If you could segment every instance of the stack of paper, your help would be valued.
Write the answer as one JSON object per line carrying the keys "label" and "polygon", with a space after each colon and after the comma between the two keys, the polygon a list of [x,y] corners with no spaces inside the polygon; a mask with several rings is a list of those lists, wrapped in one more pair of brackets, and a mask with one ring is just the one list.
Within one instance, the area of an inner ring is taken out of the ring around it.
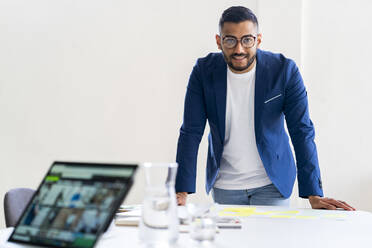
{"label": "stack of paper", "polygon": [[[115,217],[115,225],[120,226],[138,226],[140,221],[141,215],[141,205],[131,205],[129,206],[122,206],[119,210]],[[216,226],[219,228],[241,228],[242,226],[241,220],[235,216],[228,216],[218,216],[216,220]],[[188,232],[188,221],[186,209],[179,206],[178,213],[180,220],[180,232]]]}
{"label": "stack of paper", "polygon": [[121,206],[119,209],[118,213],[116,214],[114,222],[115,222],[115,225],[120,226],[138,226],[139,224],[140,219],[141,215],[141,206],[139,205],[128,205],[126,206]]}

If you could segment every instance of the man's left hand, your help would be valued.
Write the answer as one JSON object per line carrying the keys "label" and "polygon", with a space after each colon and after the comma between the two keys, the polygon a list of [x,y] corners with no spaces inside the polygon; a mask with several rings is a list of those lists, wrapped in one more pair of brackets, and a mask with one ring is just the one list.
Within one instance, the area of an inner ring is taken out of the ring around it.
{"label": "man's left hand", "polygon": [[337,200],[330,198],[326,197],[314,196],[309,196],[308,198],[311,205],[313,209],[321,209],[336,210],[337,208],[341,208],[345,210],[351,211],[355,211],[355,209],[344,201]]}

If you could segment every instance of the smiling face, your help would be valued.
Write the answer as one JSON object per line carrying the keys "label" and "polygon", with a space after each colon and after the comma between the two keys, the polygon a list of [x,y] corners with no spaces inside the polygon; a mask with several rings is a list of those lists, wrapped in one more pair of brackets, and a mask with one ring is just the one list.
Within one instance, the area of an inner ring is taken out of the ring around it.
{"label": "smiling face", "polygon": [[[256,52],[261,42],[262,35],[257,33],[257,27],[253,22],[249,21],[244,21],[237,23],[229,22],[225,22],[220,32],[220,35],[216,35],[216,40],[218,48],[222,51],[226,62],[231,70],[236,73],[244,73],[250,71],[254,67],[256,59]],[[235,37],[235,46],[233,42],[232,42]]]}

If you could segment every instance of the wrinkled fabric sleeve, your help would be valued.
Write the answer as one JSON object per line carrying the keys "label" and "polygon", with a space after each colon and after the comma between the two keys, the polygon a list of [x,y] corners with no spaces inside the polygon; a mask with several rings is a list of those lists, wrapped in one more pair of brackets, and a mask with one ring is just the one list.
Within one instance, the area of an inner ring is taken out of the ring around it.
{"label": "wrinkled fabric sleeve", "polygon": [[202,83],[201,79],[199,63],[197,62],[193,69],[189,79],[185,98],[184,107],[183,123],[180,129],[180,133],[177,146],[177,151],[176,160],[178,164],[178,167],[176,179],[176,192],[182,192],[195,193],[196,189],[196,174],[197,158],[199,146],[205,128],[207,117],[206,118],[205,102]]}
{"label": "wrinkled fabric sleeve", "polygon": [[289,79],[286,86],[285,95],[284,112],[288,129],[295,152],[297,168],[297,175],[299,191],[299,197],[306,198],[311,195],[323,196],[322,184],[318,160],[317,149],[314,140],[315,136],[315,132],[313,124],[309,116],[309,112],[307,94],[302,78],[297,67],[293,61],[290,61],[287,68],[287,76]]}

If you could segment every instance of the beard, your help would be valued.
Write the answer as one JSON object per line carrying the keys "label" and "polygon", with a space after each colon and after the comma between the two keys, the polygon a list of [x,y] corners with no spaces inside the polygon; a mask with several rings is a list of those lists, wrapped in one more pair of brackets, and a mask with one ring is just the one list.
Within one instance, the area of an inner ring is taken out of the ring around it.
{"label": "beard", "polygon": [[[225,61],[229,66],[232,69],[239,72],[244,71],[250,67],[255,60],[256,56],[256,53],[255,53],[250,57],[249,58],[249,54],[239,54],[235,53],[229,56],[226,55],[224,51],[222,51]],[[234,66],[232,62],[232,58],[235,56],[243,56],[248,59],[247,64],[244,66]]]}

